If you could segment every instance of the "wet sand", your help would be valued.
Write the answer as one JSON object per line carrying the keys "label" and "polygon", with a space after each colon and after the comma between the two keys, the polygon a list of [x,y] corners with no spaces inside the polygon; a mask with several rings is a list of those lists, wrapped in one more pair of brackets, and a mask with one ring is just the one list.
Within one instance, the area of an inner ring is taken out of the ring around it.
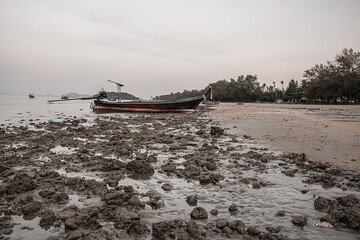
{"label": "wet sand", "polygon": [[229,128],[233,133],[244,135],[249,135],[276,150],[299,153],[306,153],[310,160],[328,162],[341,168],[360,171],[360,106],[316,105],[308,105],[266,104],[246,103],[242,105],[238,105],[233,103],[222,103],[212,109],[216,110],[210,115],[216,120],[221,122],[222,126]]}

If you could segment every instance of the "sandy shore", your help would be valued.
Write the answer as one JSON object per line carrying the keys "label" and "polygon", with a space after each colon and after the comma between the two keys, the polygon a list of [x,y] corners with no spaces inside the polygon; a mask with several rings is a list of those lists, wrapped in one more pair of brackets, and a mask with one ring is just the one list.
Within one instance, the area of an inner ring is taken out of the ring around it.
{"label": "sandy shore", "polygon": [[250,135],[256,140],[261,141],[272,149],[276,150],[299,153],[306,153],[310,160],[328,162],[339,167],[352,170],[360,171],[360,106],[312,105],[260,104],[247,103],[242,105],[238,105],[233,103],[223,103],[213,108],[216,110],[211,114],[213,118],[221,123],[225,127],[230,128],[232,132],[242,135]]}

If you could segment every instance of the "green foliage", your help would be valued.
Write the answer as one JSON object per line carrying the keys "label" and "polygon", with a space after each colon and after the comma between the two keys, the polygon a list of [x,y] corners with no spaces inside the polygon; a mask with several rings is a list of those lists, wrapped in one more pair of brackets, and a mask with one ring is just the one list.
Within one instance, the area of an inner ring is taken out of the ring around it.
{"label": "green foliage", "polygon": [[[257,81],[257,76],[249,75],[246,76],[242,75],[237,78],[237,80],[231,78],[230,81],[220,80],[216,82],[211,84],[213,92],[213,101],[239,102],[252,102],[257,100],[262,93],[260,85]],[[175,100],[183,98],[187,98],[191,97],[200,96],[204,93],[207,88],[200,90],[185,91],[181,93],[180,92],[174,93],[167,95],[158,96],[153,99],[157,100]],[[211,96],[207,96],[208,100]]]}
{"label": "green foliage", "polygon": [[[232,78],[228,81],[224,79],[211,84],[213,91],[213,100],[217,101],[232,102],[274,102],[280,100],[287,102],[329,103],[347,103],[351,102],[360,103],[360,52],[356,52],[351,49],[343,49],[343,51],[335,57],[335,60],[326,64],[317,64],[312,68],[305,71],[304,76],[306,79],[302,80],[300,84],[297,80],[291,79],[285,91],[284,88],[284,82],[280,80],[281,89],[277,88],[275,82],[268,86],[265,83],[260,86],[256,75],[240,75],[236,80]],[[199,96],[205,93],[205,89],[180,92],[155,97],[154,100],[174,100]]]}
{"label": "green foliage", "polygon": [[334,61],[328,61],[327,64],[317,64],[312,68],[305,71],[304,76],[306,79],[304,90],[304,96],[312,102],[325,101],[323,102],[335,103],[339,102],[343,103],[347,103],[351,101],[358,103],[360,102],[360,52],[356,52],[352,49],[343,49],[341,53],[336,56]]}
{"label": "green foliage", "polygon": [[[124,92],[121,92],[121,99],[124,100],[139,100],[139,98],[134,96],[134,95]],[[113,100],[118,99],[118,93],[116,92],[107,92],[107,96],[108,98]]]}

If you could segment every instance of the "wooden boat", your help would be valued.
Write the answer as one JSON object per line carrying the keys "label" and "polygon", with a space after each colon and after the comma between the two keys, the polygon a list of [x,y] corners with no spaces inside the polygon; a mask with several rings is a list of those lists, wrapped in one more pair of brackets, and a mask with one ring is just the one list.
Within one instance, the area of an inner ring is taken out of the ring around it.
{"label": "wooden boat", "polygon": [[199,104],[205,100],[205,96],[211,91],[211,86],[208,87],[203,96],[196,97],[171,101],[131,101],[125,102],[121,101],[121,89],[124,85],[111,80],[107,80],[117,85],[118,95],[118,102],[110,101],[105,101],[100,98],[94,101],[92,105],[92,110],[98,113],[109,112],[172,112],[191,113],[197,108]]}
{"label": "wooden boat", "polygon": [[93,110],[98,113],[105,112],[182,112],[186,113],[189,112],[193,112],[204,99],[205,98],[202,96],[197,97],[172,101],[138,101],[120,102],[116,102],[106,101],[98,99],[94,101]]}
{"label": "wooden boat", "polygon": [[35,95],[32,93],[30,93],[29,96],[30,100],[32,98],[35,98]]}
{"label": "wooden boat", "polygon": [[50,103],[63,101],[78,100],[87,100],[94,99],[94,101],[91,105],[92,110],[97,113],[114,112],[176,112],[189,113],[194,111],[198,106],[202,102],[206,99],[206,95],[210,92],[211,86],[208,87],[203,96],[201,96],[190,98],[171,101],[121,101],[121,87],[125,85],[108,80],[108,81],[116,84],[118,89],[118,100],[116,101],[102,100],[108,97],[107,96],[106,92],[102,90],[96,95],[92,97],[70,99],[52,100],[47,101]]}

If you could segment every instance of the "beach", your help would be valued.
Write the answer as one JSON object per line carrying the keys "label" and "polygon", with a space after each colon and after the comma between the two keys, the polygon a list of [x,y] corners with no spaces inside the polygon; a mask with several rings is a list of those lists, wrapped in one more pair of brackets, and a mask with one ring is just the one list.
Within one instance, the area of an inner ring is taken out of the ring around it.
{"label": "beach", "polygon": [[[316,161],[307,147],[288,149],[278,143],[288,127],[296,128],[295,122],[307,117],[317,119],[313,112],[287,105],[271,106],[252,104],[239,105],[222,103],[215,107],[200,106],[193,114],[147,114],[119,113],[97,114],[89,110],[87,102],[75,101],[64,104],[46,104],[46,98],[30,99],[19,96],[6,99],[8,109],[1,107],[0,145],[0,239],[45,239],[49,240],[72,239],[243,239],[358,239],[360,223],[360,180],[358,172],[332,163]],[[331,120],[316,120],[316,127],[332,130]],[[274,122],[289,118],[286,127],[274,128]],[[346,118],[357,117],[350,105],[349,110],[343,110]],[[345,125],[341,125],[338,135],[348,133]],[[353,148],[348,157],[357,159],[356,152]],[[302,124],[312,125],[314,120],[302,120]],[[253,124],[255,117],[259,123]]]}
{"label": "beach", "polygon": [[360,107],[356,105],[310,105],[288,104],[267,104],[247,103],[240,105],[233,103],[222,103],[214,108],[212,116],[214,120],[220,121],[222,126],[227,127],[232,132],[242,135],[249,135],[260,142],[267,145],[273,149],[287,152],[306,153],[310,160],[317,161],[328,162],[334,165],[342,168],[360,171]]}

